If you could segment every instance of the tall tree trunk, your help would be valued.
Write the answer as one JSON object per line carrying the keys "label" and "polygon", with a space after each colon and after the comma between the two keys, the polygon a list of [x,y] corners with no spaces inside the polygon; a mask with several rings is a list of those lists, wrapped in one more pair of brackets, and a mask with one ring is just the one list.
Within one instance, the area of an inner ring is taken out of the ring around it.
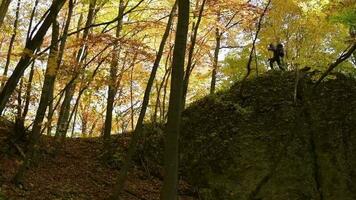
{"label": "tall tree trunk", "polygon": [[[171,51],[167,59],[169,59],[169,66],[170,64],[169,70],[166,65],[166,70],[168,70],[168,75],[167,76],[166,80],[164,82],[163,91],[162,108],[162,117],[161,115],[162,120],[160,121],[165,122],[166,122],[167,118],[167,114],[166,112],[167,108],[166,104],[167,94],[168,86],[170,79],[172,71],[172,60],[173,56],[171,56]],[[170,51],[173,50],[173,46],[174,47],[172,44]],[[168,62],[168,60],[166,61]]]}
{"label": "tall tree trunk", "polygon": [[2,39],[1,37],[0,44],[0,52],[1,50],[2,49],[5,38],[4,36]]}
{"label": "tall tree trunk", "polygon": [[[105,59],[101,60],[93,72],[93,73],[87,82],[85,83],[82,82],[81,88],[78,93],[78,96],[74,105],[74,108],[73,108],[68,121],[71,122],[74,115],[74,119],[72,125],[72,130],[70,138],[71,137],[72,139],[75,130],[75,126],[77,117],[78,109],[81,98],[84,93],[89,87],[90,83],[92,82],[96,75],[100,67],[103,63],[106,60]],[[66,138],[62,137],[62,141]]]}
{"label": "tall tree trunk", "polygon": [[[169,49],[167,56],[166,61],[164,65],[165,72],[160,85],[157,92],[157,97],[156,101],[154,118],[153,122],[157,122],[157,111],[159,107],[160,122],[163,123],[164,121],[164,117],[161,117],[164,115],[165,109],[163,108],[165,105],[165,103],[161,101],[161,95],[162,89],[164,90],[166,89],[165,86],[168,81],[170,74],[172,69],[170,65],[171,65],[171,55],[173,47],[172,45]],[[163,101],[165,101],[166,100],[165,95],[165,91],[163,93]],[[162,103],[162,105],[157,105],[158,103]]]}
{"label": "tall tree trunk", "polygon": [[133,66],[131,67],[130,76],[130,103],[131,117],[130,115],[131,119],[131,129],[134,130],[134,112],[133,97],[133,73],[134,69],[135,59],[133,61]]}
{"label": "tall tree trunk", "polygon": [[165,122],[167,119],[166,107],[167,107],[166,105],[167,93],[169,81],[171,76],[172,70],[170,69],[164,84],[163,89],[164,87],[163,91],[162,108],[162,114],[161,119],[162,117],[162,122]]}
{"label": "tall tree trunk", "polygon": [[21,79],[20,84],[18,89],[17,102],[18,102],[17,107],[17,112],[16,121],[20,122],[20,121],[22,122],[22,96],[23,83],[23,79]]}
{"label": "tall tree trunk", "polygon": [[68,121],[70,110],[70,105],[73,95],[74,95],[75,85],[71,83],[66,89],[64,99],[60,108],[59,115],[57,123],[57,127],[56,132],[55,134],[56,138],[61,137],[65,138],[66,136],[66,131],[68,128],[69,121]]}
{"label": "tall tree trunk", "polygon": [[243,95],[245,83],[251,72],[251,67],[253,56],[253,54],[256,48],[256,44],[261,30],[263,21],[265,16],[266,15],[270,5],[271,5],[272,1],[273,0],[269,0],[266,5],[258,21],[257,25],[257,29],[255,35],[253,39],[252,46],[247,64],[246,69],[247,67],[247,72],[243,79],[242,79],[240,87],[240,96],[242,96]]}
{"label": "tall tree trunk", "polygon": [[177,5],[177,3],[175,3],[170,14],[164,34],[153,66],[145,91],[143,99],[142,107],[136,125],[135,130],[129,144],[128,150],[123,167],[122,167],[115,187],[112,196],[109,198],[112,200],[116,200],[120,199],[120,194],[124,187],[128,172],[130,168],[132,160],[132,157],[136,150],[137,145],[142,133],[143,124],[150,98],[150,93],[152,89],[156,75],[161,59],[163,55],[164,48],[169,35],[172,24],[173,23],[174,15]]}
{"label": "tall tree trunk", "polygon": [[[69,29],[71,22],[72,17],[74,8],[74,4],[73,0],[69,0],[68,11],[66,22],[65,27],[64,25],[63,33],[61,38],[61,42],[58,53],[57,66],[58,70],[60,66],[64,55],[64,52],[66,45]],[[53,92],[49,95],[51,95],[49,103],[48,120],[48,125],[47,134],[50,135],[51,135],[52,127],[52,120],[54,112],[53,107]]]}
{"label": "tall tree trunk", "polygon": [[26,42],[30,40],[33,22],[33,20],[35,16],[37,9],[37,5],[38,7],[39,0],[35,0],[35,1],[31,14],[30,18],[30,22],[28,28],[26,39]]}
{"label": "tall tree trunk", "polygon": [[[158,112],[159,108],[161,111],[160,104],[161,106],[160,99],[160,86],[157,80],[155,83],[156,95],[157,93],[154,107],[154,110],[152,118],[152,121],[155,125],[157,122]],[[164,81],[165,77],[164,75],[162,83]]]}
{"label": "tall tree trunk", "polygon": [[35,50],[39,48],[42,43],[43,39],[52,23],[53,20],[55,19],[66,0],[54,0],[51,6],[47,15],[35,35],[35,36],[26,43],[25,48],[21,57],[15,69],[10,77],[6,83],[3,89],[0,94],[0,113],[1,115],[11,95],[15,89],[18,83],[24,72],[30,63],[33,54]]}
{"label": "tall tree trunk", "polygon": [[169,59],[169,57],[167,57],[165,69],[165,73],[160,84],[159,85],[157,89],[156,106],[155,104],[154,117],[153,122],[156,123],[157,123],[158,114],[158,110],[159,108],[160,116],[160,122],[163,122],[162,117],[163,109],[161,105],[161,93],[163,88],[166,81],[169,77],[169,72],[170,74],[171,68],[169,67],[167,67]]}
{"label": "tall tree trunk", "polygon": [[110,159],[112,154],[111,141],[112,118],[112,113],[114,106],[115,97],[117,92],[117,75],[118,71],[119,51],[119,43],[118,39],[119,39],[122,28],[124,9],[125,11],[125,4],[124,0],[120,0],[119,7],[118,18],[119,16],[118,24],[116,30],[116,38],[114,44],[112,56],[112,61],[110,67],[110,82],[108,88],[108,95],[105,120],[103,137],[104,141],[104,159],[106,160]]}
{"label": "tall tree trunk", "polygon": [[15,177],[15,182],[17,183],[21,182],[26,169],[35,155],[38,150],[37,144],[41,135],[41,131],[43,120],[45,116],[46,111],[49,104],[51,94],[53,94],[55,78],[56,78],[57,70],[58,41],[59,33],[59,25],[55,18],[52,25],[52,38],[50,52],[47,65],[40,101],[36,114],[36,116],[33,125],[32,131],[30,135],[30,139],[29,150],[27,154],[24,162]]}
{"label": "tall tree trunk", "polygon": [[[8,70],[11,60],[11,56],[13,48],[17,33],[19,17],[20,8],[21,4],[21,0],[18,0],[17,4],[16,13],[15,21],[14,22],[13,33],[10,40],[9,47],[7,55],[7,59],[4,68],[3,77],[7,77]],[[5,81],[4,79],[1,84],[1,88],[3,88]]]}
{"label": "tall tree trunk", "polygon": [[[69,117],[72,98],[73,98],[76,86],[76,82],[75,81],[71,81],[67,87],[65,91],[65,96],[61,106],[60,109],[57,125],[56,134],[54,134],[58,137],[59,135],[61,138],[65,138],[69,125]],[[87,52],[87,41],[89,34],[90,30],[89,26],[90,27],[94,20],[95,14],[96,0],[92,0],[94,1],[90,1],[86,24],[85,23],[85,27],[89,27],[85,29],[84,30],[82,38],[83,43],[76,56],[76,63],[74,67],[74,75],[72,76],[77,76],[77,73],[80,73],[80,69],[81,67]],[[78,24],[78,30],[80,25],[81,24]]]}
{"label": "tall tree trunk", "polygon": [[[221,43],[221,39],[222,35],[221,36],[220,30],[217,26],[215,32],[215,34],[216,46],[214,52],[214,57],[213,66],[211,82],[210,90],[210,94],[214,94],[215,93],[216,85],[216,79],[218,68],[219,56]],[[220,21],[220,11],[218,11],[217,18],[217,23],[221,22]]]}
{"label": "tall tree trunk", "polygon": [[[87,114],[84,112],[87,112],[82,110],[82,120],[81,118],[82,125],[81,129],[82,133],[81,132],[81,137],[87,137],[88,121]],[[73,125],[75,125],[74,123]]]}
{"label": "tall tree trunk", "polygon": [[[187,66],[185,71],[185,75],[183,81],[183,94],[182,99],[183,97],[182,107],[184,110],[186,102],[186,98],[188,90],[190,76],[193,69],[193,57],[196,43],[198,32],[202,17],[205,5],[207,0],[203,0],[202,4],[200,8],[199,13],[196,24],[194,22],[193,25],[193,31],[192,33],[190,47],[189,46],[188,61]],[[197,6],[199,2],[200,1],[197,1]]]}
{"label": "tall tree trunk", "polygon": [[2,0],[2,2],[0,6],[0,29],[4,21],[4,19],[8,10],[9,6],[11,2],[11,0]]}
{"label": "tall tree trunk", "polygon": [[[26,88],[25,99],[25,103],[23,112],[22,117],[23,121],[24,121],[27,115],[31,98],[32,83],[34,72],[35,62],[35,58],[32,62],[32,64],[30,70],[28,81]],[[33,20],[36,13],[37,8],[39,1],[40,0],[36,0],[32,10],[30,18],[30,22],[28,28],[26,40],[27,43],[31,38],[30,37],[32,28]]]}
{"label": "tall tree trunk", "polygon": [[30,72],[27,85],[26,87],[25,102],[25,103],[22,115],[23,120],[25,120],[26,117],[28,112],[31,99],[31,97],[32,83],[34,74],[35,60],[34,60],[31,66]]}
{"label": "tall tree trunk", "polygon": [[74,111],[74,118],[72,127],[71,136],[69,137],[73,138],[75,131],[75,126],[77,118],[78,111],[78,107],[76,107]]}
{"label": "tall tree trunk", "polygon": [[177,199],[178,171],[178,166],[179,162],[178,155],[178,142],[180,127],[182,109],[182,105],[184,66],[189,20],[189,0],[178,0],[178,4],[179,8],[178,13],[178,21],[172,65],[171,87],[168,114],[168,119],[165,132],[165,151],[164,162],[164,179],[161,196],[161,200],[173,200]]}
{"label": "tall tree trunk", "polygon": [[53,100],[54,96],[53,95],[53,91],[49,96],[50,101],[47,103],[49,103],[48,107],[47,122],[47,135],[50,136],[51,136],[52,128],[52,120],[54,112],[53,104]]}

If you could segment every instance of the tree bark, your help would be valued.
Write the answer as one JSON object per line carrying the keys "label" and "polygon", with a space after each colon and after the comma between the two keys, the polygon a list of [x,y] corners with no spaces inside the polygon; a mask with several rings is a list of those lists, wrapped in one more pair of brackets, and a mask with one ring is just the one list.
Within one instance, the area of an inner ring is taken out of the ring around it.
{"label": "tree bark", "polygon": [[162,107],[162,112],[160,114],[160,120],[163,124],[166,120],[165,116],[166,114],[166,104],[167,88],[171,73],[171,65],[172,61],[171,56],[172,58],[171,54],[173,49],[173,44],[170,48],[169,53],[168,53],[165,65],[165,69],[167,73],[166,79],[162,81],[163,89]]}
{"label": "tree bark", "polygon": [[348,49],[348,50],[343,53],[336,61],[330,64],[328,68],[322,75],[317,82],[316,82],[314,87],[316,88],[322,81],[325,77],[327,77],[329,73],[333,70],[340,64],[346,60],[353,55],[354,52],[356,52],[356,42],[354,42]]}
{"label": "tree bark", "polygon": [[131,125],[131,129],[134,130],[134,112],[133,95],[133,76],[135,61],[136,57],[133,61],[133,64],[130,71],[130,109],[131,113],[130,117]]}
{"label": "tree bark", "polygon": [[259,35],[260,32],[262,28],[262,24],[265,16],[266,15],[270,5],[271,5],[272,1],[273,0],[269,0],[266,5],[258,21],[257,25],[257,29],[255,35],[253,39],[252,46],[247,64],[246,69],[247,69],[247,73],[246,74],[241,82],[240,89],[240,96],[243,96],[243,94],[245,83],[247,79],[250,75],[251,71],[251,67],[253,56],[253,54],[256,48],[256,43],[258,39]]}
{"label": "tree bark", "polygon": [[[193,65],[193,58],[196,42],[199,28],[203,14],[204,8],[207,0],[203,0],[202,4],[200,8],[199,13],[196,24],[193,23],[193,32],[191,38],[191,43],[189,49],[188,57],[188,61],[183,82],[183,102],[182,106],[184,110],[185,107],[186,101],[186,98],[188,90],[190,76],[192,72],[194,66]],[[197,3],[199,2],[198,0]]]}
{"label": "tree bark", "polygon": [[40,99],[40,102],[37,110],[35,119],[33,125],[32,131],[30,135],[30,139],[29,150],[24,161],[23,166],[21,166],[18,172],[15,177],[15,182],[17,183],[21,182],[26,169],[34,157],[38,149],[38,142],[41,135],[41,130],[44,117],[48,106],[51,99],[50,100],[51,93],[53,94],[55,80],[57,72],[57,61],[58,45],[59,29],[59,25],[55,18],[52,25],[53,29],[52,32],[52,36],[51,47],[47,65],[44,82]]}
{"label": "tree bark", "polygon": [[[218,69],[218,65],[221,42],[221,35],[220,30],[217,26],[215,32],[215,34],[216,46],[214,52],[214,58],[213,65],[212,76],[210,90],[210,94],[214,94],[215,93],[216,85],[216,78]],[[217,23],[221,22],[220,21],[220,11],[218,11],[217,16]]]}
{"label": "tree bark", "polygon": [[35,60],[34,60],[31,66],[30,72],[27,85],[26,87],[25,102],[24,109],[22,114],[22,118],[25,119],[27,115],[28,112],[31,99],[31,97],[32,83],[34,74]]}
{"label": "tree bark", "polygon": [[[124,164],[121,170],[115,187],[112,196],[109,198],[112,200],[116,200],[120,199],[120,195],[123,190],[125,183],[132,161],[132,157],[136,150],[137,145],[142,133],[143,124],[150,98],[150,93],[152,89],[156,75],[161,59],[163,55],[164,48],[169,35],[170,29],[172,25],[175,11],[178,3],[175,3],[170,14],[164,34],[153,66],[145,91],[143,99],[142,107],[136,125],[135,130],[129,144],[128,151],[125,160]],[[189,7],[189,2],[187,6]],[[185,35],[181,33],[181,35]],[[184,64],[184,58],[183,61]]]}
{"label": "tree bark", "polygon": [[39,1],[40,0],[35,0],[35,3],[32,10],[30,18],[30,22],[28,28],[26,39],[26,42],[30,40],[31,33],[33,22],[34,17],[36,13],[37,8]]}
{"label": "tree bark", "polygon": [[50,104],[51,98],[53,95],[54,85],[58,68],[57,62],[58,54],[58,42],[57,42],[59,35],[59,25],[57,21],[56,20],[53,24],[52,37],[51,48],[49,56],[46,70],[45,75],[44,82],[41,94],[40,102],[37,110],[36,115],[33,126],[32,132],[31,134],[32,140],[37,141],[37,138],[39,138],[43,122],[47,108]]}
{"label": "tree bark", "polygon": [[22,95],[23,83],[23,79],[21,79],[20,84],[18,88],[17,101],[18,102],[17,107],[17,112],[16,121],[21,122],[19,121],[23,122],[22,117]]}
{"label": "tree bark", "polygon": [[[155,109],[154,114],[153,122],[156,123],[157,123],[158,114],[158,110],[159,108],[160,116],[160,122],[162,123],[164,118],[162,116],[164,112],[164,108],[162,106],[164,106],[164,102],[163,101],[161,106],[161,94],[163,88],[164,90],[164,86],[167,81],[168,78],[169,80],[169,77],[171,69],[172,68],[168,67],[169,61],[171,50],[170,48],[165,64],[165,72],[161,82],[158,87],[157,89],[157,93]],[[164,99],[165,101],[165,98]]]}
{"label": "tree bark", "polygon": [[[13,30],[13,33],[10,40],[9,47],[7,55],[7,59],[4,67],[3,78],[7,77],[8,70],[11,60],[11,56],[15,40],[17,35],[18,27],[19,15],[21,3],[21,0],[18,0],[16,9],[16,13]],[[1,84],[1,88],[3,88],[5,81],[5,79],[4,79]]]}
{"label": "tree bark", "polygon": [[[69,125],[69,117],[72,98],[73,98],[76,86],[76,82],[75,81],[71,81],[65,91],[65,96],[61,106],[60,109],[58,120],[57,124],[56,137],[61,136],[59,137],[65,138]],[[85,28],[83,34],[82,39],[83,43],[76,56],[76,63],[74,67],[74,75],[72,76],[77,76],[77,73],[79,73],[81,67],[87,52],[87,40],[89,35],[90,29],[91,28]],[[91,27],[89,26],[93,23],[95,16],[95,14],[96,0],[92,1],[90,1],[86,24],[85,23],[85,27]],[[78,30],[80,25],[81,24],[78,24]]]}
{"label": "tree bark", "polygon": [[75,125],[77,118],[78,111],[78,107],[77,106],[73,112],[74,112],[74,118],[72,128],[70,137],[73,138],[75,131]]}
{"label": "tree bark", "polygon": [[112,61],[110,67],[110,82],[108,88],[108,95],[105,120],[103,136],[104,142],[104,159],[106,160],[110,159],[112,154],[111,141],[112,118],[112,113],[114,106],[115,97],[117,93],[117,75],[118,71],[119,51],[119,43],[118,39],[119,39],[122,28],[123,20],[123,16],[125,9],[125,4],[124,0],[120,0],[118,18],[119,16],[118,24],[116,30],[116,39],[114,43],[113,51],[112,56]]}
{"label": "tree bark", "polygon": [[[66,45],[69,29],[71,22],[72,17],[74,8],[74,4],[73,0],[69,0],[68,11],[68,15],[66,21],[66,23],[64,27],[61,41],[58,53],[57,66],[58,70],[60,66],[64,55],[64,52]],[[47,135],[51,135],[52,129],[52,120],[54,112],[53,107],[53,92],[49,95],[51,95],[49,103],[48,120],[48,124]]]}
{"label": "tree bark", "polygon": [[164,84],[163,88],[164,88],[163,92],[162,107],[162,114],[161,119],[162,117],[162,122],[165,122],[167,120],[167,116],[166,109],[167,109],[166,102],[167,96],[168,84],[171,76],[172,70],[170,69]]}
{"label": "tree bark", "polygon": [[3,24],[4,20],[4,19],[7,13],[9,6],[11,2],[11,0],[2,0],[2,2],[0,6],[0,29]]}
{"label": "tree bark", "polygon": [[[31,98],[32,83],[34,72],[35,62],[35,58],[32,62],[31,69],[30,67],[30,72],[27,85],[26,87],[25,102],[24,108],[22,116],[23,120],[24,121],[27,115]],[[30,39],[31,32],[32,28],[33,20],[36,13],[37,8],[39,1],[40,0],[36,0],[31,13],[30,20],[27,33],[26,41],[27,43]]]}
{"label": "tree bark", "polygon": [[30,63],[33,54],[35,50],[39,48],[42,43],[43,39],[52,23],[52,22],[56,17],[58,13],[64,4],[66,0],[54,0],[49,10],[48,14],[45,18],[34,37],[27,42],[23,51],[23,53],[16,67],[0,94],[0,113],[1,115],[11,95],[15,89],[18,83],[24,72]]}
{"label": "tree bark", "polygon": [[165,132],[165,140],[164,173],[165,171],[163,186],[161,193],[161,200],[173,200],[177,199],[178,171],[178,142],[180,127],[182,108],[184,66],[189,20],[189,9],[190,0],[178,0],[178,21],[172,65],[171,91],[168,112],[168,119]]}

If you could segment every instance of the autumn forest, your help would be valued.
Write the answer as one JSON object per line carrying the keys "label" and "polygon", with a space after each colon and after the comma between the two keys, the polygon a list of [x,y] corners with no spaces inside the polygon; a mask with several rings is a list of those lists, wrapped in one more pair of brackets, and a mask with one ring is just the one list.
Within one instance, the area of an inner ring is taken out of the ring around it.
{"label": "autumn forest", "polygon": [[0,0],[0,200],[25,199],[96,199],[227,200],[287,199],[356,200],[356,0],[85,0]]}

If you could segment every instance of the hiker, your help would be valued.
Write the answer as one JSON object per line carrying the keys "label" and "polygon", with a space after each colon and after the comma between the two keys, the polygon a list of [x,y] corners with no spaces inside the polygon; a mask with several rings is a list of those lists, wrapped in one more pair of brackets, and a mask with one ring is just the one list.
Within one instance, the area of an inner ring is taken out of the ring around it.
{"label": "hiker", "polygon": [[282,63],[284,55],[284,48],[282,44],[280,43],[278,43],[276,47],[274,44],[270,44],[268,47],[268,50],[273,52],[273,57],[269,59],[270,66],[272,70],[274,69],[273,64],[274,66],[274,62],[277,62],[278,66],[280,69],[280,70],[284,71],[284,69],[282,65]]}

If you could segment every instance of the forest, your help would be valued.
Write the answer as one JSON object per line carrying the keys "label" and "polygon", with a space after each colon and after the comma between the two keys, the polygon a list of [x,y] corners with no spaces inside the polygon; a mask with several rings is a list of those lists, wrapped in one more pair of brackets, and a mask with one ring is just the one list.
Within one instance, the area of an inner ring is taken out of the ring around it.
{"label": "forest", "polygon": [[0,200],[256,200],[356,200],[356,0],[49,0],[0,0]]}

